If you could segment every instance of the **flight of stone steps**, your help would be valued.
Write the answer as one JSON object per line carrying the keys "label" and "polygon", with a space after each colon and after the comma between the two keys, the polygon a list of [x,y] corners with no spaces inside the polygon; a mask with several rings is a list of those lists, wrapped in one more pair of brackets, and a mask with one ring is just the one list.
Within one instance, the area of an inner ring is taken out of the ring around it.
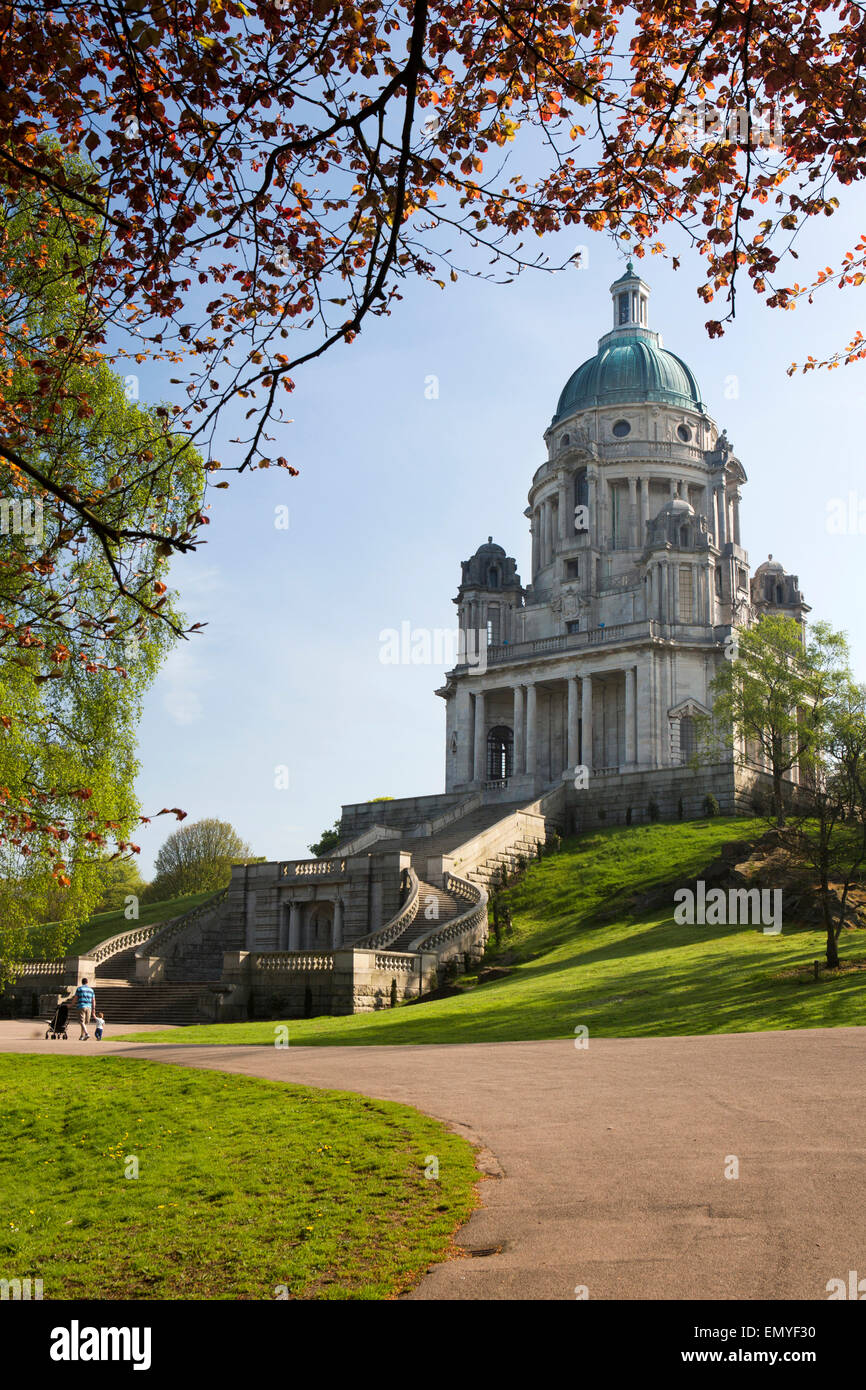
{"label": "flight of stone steps", "polygon": [[418,912],[413,922],[386,949],[395,952],[407,952],[413,949],[414,942],[435,931],[466,911],[468,904],[419,878],[419,905]]}
{"label": "flight of stone steps", "polygon": [[166,956],[165,979],[170,982],[217,981],[221,978],[224,952],[244,950],[245,936],[242,926],[233,929],[217,915],[215,919],[205,919],[205,923],[196,932],[194,939],[184,938],[182,954]]}
{"label": "flight of stone steps", "polygon": [[511,847],[495,854],[478,866],[467,871],[466,878],[483,887],[489,892],[500,886],[503,868],[506,869],[509,877],[520,868],[523,863],[534,860],[537,856],[537,845],[535,841],[519,838]]}
{"label": "flight of stone steps", "polygon": [[402,847],[411,850],[413,867],[419,879],[423,879],[427,871],[427,859],[447,855],[451,853],[520,808],[524,803],[515,803],[483,807],[476,809],[429,836],[407,839]]}
{"label": "flight of stone steps", "polygon": [[[205,986],[201,984],[190,984],[163,982],[157,984],[135,983],[125,979],[98,977],[93,981],[97,1008],[106,1018],[106,1036],[110,1036],[116,1026],[143,1023],[186,1024],[206,1021],[198,1006],[198,1000]],[[77,1011],[73,1006],[70,1010],[70,1027],[79,1025]]]}

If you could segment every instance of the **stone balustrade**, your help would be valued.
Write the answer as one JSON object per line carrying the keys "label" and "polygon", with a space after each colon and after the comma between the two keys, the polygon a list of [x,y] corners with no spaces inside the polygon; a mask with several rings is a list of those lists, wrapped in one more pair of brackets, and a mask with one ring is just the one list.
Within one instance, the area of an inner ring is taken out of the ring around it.
{"label": "stone balustrade", "polygon": [[317,859],[285,862],[280,865],[280,876],[288,878],[302,878],[328,876],[337,876],[345,874],[347,861],[343,858],[331,860],[321,860]]}
{"label": "stone balustrade", "polygon": [[354,946],[359,949],[382,949],[397,938],[416,918],[419,906],[420,883],[414,870],[410,867],[408,871],[409,883],[409,893],[406,901],[395,916],[381,928],[354,942]]}
{"label": "stone balustrade", "polygon": [[267,952],[263,953],[252,953],[251,957],[253,968],[267,972],[289,972],[332,971],[334,967],[334,957],[332,952],[313,953],[297,952]]}

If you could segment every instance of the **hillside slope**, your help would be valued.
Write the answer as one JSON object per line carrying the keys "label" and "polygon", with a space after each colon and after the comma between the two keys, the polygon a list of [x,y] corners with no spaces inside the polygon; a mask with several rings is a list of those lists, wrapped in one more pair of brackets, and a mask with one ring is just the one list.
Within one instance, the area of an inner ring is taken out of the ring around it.
{"label": "hillside slope", "polygon": [[[686,885],[718,856],[723,843],[758,838],[763,826],[753,819],[718,819],[709,821],[619,828],[567,841],[559,853],[531,866],[521,884],[509,890],[515,933],[486,959],[509,973],[458,995],[374,1014],[289,1021],[291,1042],[308,1045],[410,1044],[522,1040],[573,1036],[582,1025],[593,1036],[683,1035],[862,1023],[866,932],[845,931],[840,952],[853,968],[815,983],[807,966],[822,952],[822,933],[786,920],[782,936],[763,935],[755,926],[682,926],[674,923],[672,890],[654,910],[641,912],[635,901],[663,885]],[[273,1043],[275,1022],[187,1027],[183,1042],[220,1043]],[[177,1033],[147,1035],[147,1041],[177,1040]]]}

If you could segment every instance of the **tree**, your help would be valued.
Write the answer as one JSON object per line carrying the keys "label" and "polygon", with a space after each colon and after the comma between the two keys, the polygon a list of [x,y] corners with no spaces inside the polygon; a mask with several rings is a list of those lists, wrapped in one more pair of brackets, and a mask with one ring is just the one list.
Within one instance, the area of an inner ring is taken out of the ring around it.
{"label": "tree", "polygon": [[[7,332],[3,350],[37,375],[49,400],[64,392],[70,366],[100,351],[120,360],[171,362],[177,391],[164,416],[204,454],[211,475],[224,465],[212,448],[223,409],[232,402],[245,413],[231,468],[293,467],[271,447],[299,370],[335,346],[351,343],[370,316],[391,313],[410,275],[445,285],[463,273],[508,278],[528,265],[557,266],[525,245],[560,230],[604,232],[635,255],[672,254],[658,238],[672,224],[707,264],[697,291],[707,304],[722,293],[726,308],[706,326],[715,335],[733,315],[742,278],[773,307],[788,309],[826,284],[859,284],[865,276],[866,238],[852,248],[839,270],[821,267],[793,280],[794,244],[805,222],[836,210],[835,190],[864,176],[858,132],[866,122],[866,92],[860,75],[866,18],[845,0],[754,0],[734,5],[671,6],[670,0],[586,0],[530,6],[515,0],[362,0],[336,5],[326,0],[178,0],[170,6],[115,0],[82,0],[68,8],[33,0],[9,10],[3,34],[0,163],[7,183],[65,229],[82,308],[79,328],[33,338]],[[45,471],[9,376],[0,390],[0,449],[22,488],[36,488],[110,549],[135,543],[143,529],[169,551],[193,549],[206,516],[195,508],[173,525],[158,515],[142,529],[117,513],[117,485],[83,495]],[[40,241],[16,240],[13,285],[42,273]],[[134,490],[147,483],[149,459],[123,475]],[[862,356],[866,342],[859,334],[838,356]]]}
{"label": "tree", "polygon": [[866,688],[840,678],[830,700],[821,728],[822,736],[810,750],[809,796],[799,815],[793,816],[786,827],[785,838],[791,846],[816,871],[826,940],[826,960],[828,968],[839,968],[838,944],[849,905],[850,890],[866,864]]}
{"label": "tree", "polygon": [[319,841],[308,845],[310,852],[317,857],[326,855],[341,843],[340,820],[336,819],[332,828],[323,831]]}
{"label": "tree", "polygon": [[100,895],[96,910],[102,912],[119,910],[124,908],[130,895],[141,899],[146,889],[146,885],[140,873],[137,863],[129,858],[119,857],[104,859],[100,867]]}
{"label": "tree", "polygon": [[699,721],[703,756],[715,760],[719,744],[733,738],[733,756],[738,765],[752,771],[769,773],[772,783],[772,802],[777,826],[785,823],[787,775],[797,766],[805,777],[825,743],[831,700],[838,683],[848,679],[846,638],[823,623],[812,625],[808,642],[804,642],[801,626],[793,617],[767,614],[751,627],[737,630],[731,660],[723,663],[711,684],[713,699],[712,719]]}
{"label": "tree", "polygon": [[[0,557],[0,727],[0,830],[14,851],[53,857],[56,873],[65,876],[71,856],[61,848],[81,849],[72,836],[75,807],[86,807],[85,828],[94,852],[113,834],[128,838],[138,819],[132,799],[100,801],[86,769],[92,749],[95,773],[106,759],[107,785],[128,782],[135,770],[131,735],[141,699],[182,624],[163,574],[169,557],[151,535],[156,512],[174,529],[201,500],[201,457],[167,431],[164,414],[128,399],[123,385],[99,353],[88,352],[66,362],[62,383],[48,378],[20,345],[31,341],[49,352],[52,341],[84,331],[88,311],[80,308],[79,282],[71,266],[74,244],[63,218],[51,220],[37,198],[0,190],[0,258],[6,287],[0,299],[0,376],[15,399],[19,436],[26,435],[42,475],[76,503],[49,505],[14,464],[0,458],[0,498],[16,500],[3,514],[4,543]],[[77,511],[97,498],[104,519],[138,532],[138,540],[124,549],[92,530]],[[40,266],[26,275],[17,247],[39,248]],[[137,485],[128,476],[146,454],[152,467],[147,481]],[[116,759],[116,777],[107,772],[110,758]]]}
{"label": "tree", "polygon": [[206,818],[180,828],[171,834],[160,849],[155,862],[155,877],[147,892],[148,900],[159,901],[189,894],[218,891],[230,881],[232,864],[262,861],[252,859],[250,848],[240,837],[231,824],[212,818]]}

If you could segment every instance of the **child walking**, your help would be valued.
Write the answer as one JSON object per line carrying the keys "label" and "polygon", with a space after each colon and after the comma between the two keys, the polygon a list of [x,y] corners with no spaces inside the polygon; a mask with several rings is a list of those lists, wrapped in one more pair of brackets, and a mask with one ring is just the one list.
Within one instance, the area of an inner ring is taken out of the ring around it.
{"label": "child walking", "polygon": [[94,1015],[93,1021],[95,1026],[95,1038],[98,1042],[102,1040],[105,1022],[104,1017],[98,1013]]}

